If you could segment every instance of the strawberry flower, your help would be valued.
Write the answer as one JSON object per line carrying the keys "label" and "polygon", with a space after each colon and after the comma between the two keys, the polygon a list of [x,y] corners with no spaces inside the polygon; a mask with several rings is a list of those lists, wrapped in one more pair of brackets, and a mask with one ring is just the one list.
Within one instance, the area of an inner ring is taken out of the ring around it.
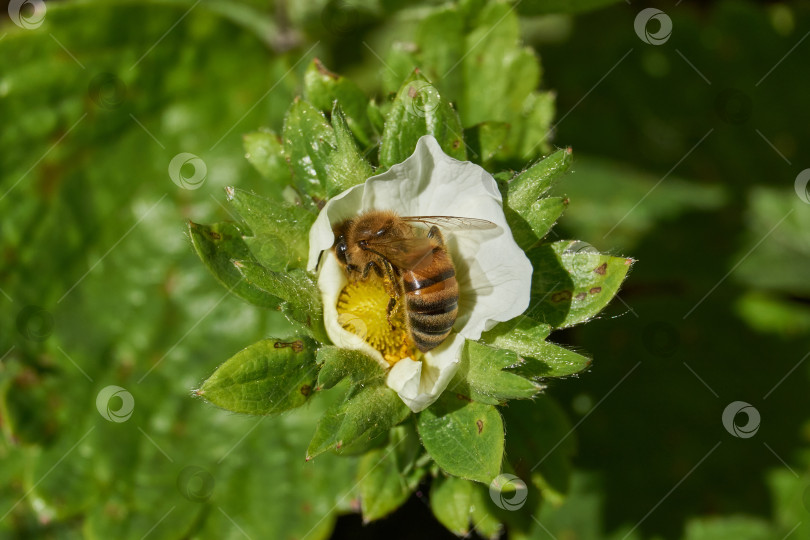
{"label": "strawberry flower", "polygon": [[[482,332],[521,314],[529,305],[532,265],[513,239],[502,208],[502,199],[494,178],[481,167],[470,162],[461,162],[445,155],[434,136],[423,136],[418,140],[414,153],[404,161],[329,200],[310,229],[308,269],[313,272],[319,265],[318,285],[323,299],[325,330],[334,344],[343,348],[363,351],[388,370],[386,382],[413,412],[421,411],[437,400],[457,371],[465,339],[478,340]],[[392,331],[386,313],[387,293],[378,286],[359,284],[350,285],[345,272],[331,249],[335,241],[333,226],[370,209],[393,210],[401,216],[451,216],[484,219],[498,226],[488,230],[454,230],[443,233],[447,249],[454,263],[459,289],[458,316],[451,333],[441,345],[425,353],[400,347],[401,337]]]}

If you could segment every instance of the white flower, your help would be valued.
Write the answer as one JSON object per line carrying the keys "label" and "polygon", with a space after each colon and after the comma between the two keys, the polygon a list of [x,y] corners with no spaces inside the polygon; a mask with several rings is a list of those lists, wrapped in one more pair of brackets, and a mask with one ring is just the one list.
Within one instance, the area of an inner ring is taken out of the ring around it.
{"label": "white flower", "polygon": [[440,346],[426,353],[422,361],[405,358],[395,363],[388,373],[387,385],[394,389],[412,411],[418,412],[432,404],[445,389],[457,370],[465,339],[479,339],[482,332],[521,314],[529,305],[532,265],[513,239],[502,209],[502,199],[495,181],[484,169],[470,162],[461,162],[444,154],[434,136],[424,136],[418,140],[414,153],[403,162],[336,196],[327,202],[310,230],[308,270],[314,271],[320,255],[324,250],[318,281],[324,303],[324,318],[327,334],[336,346],[364,351],[388,368],[381,354],[357,335],[346,330],[338,322],[337,299],[347,282],[345,273],[330,249],[334,242],[333,225],[367,210],[392,210],[403,216],[451,216],[476,218],[490,221],[499,226],[488,230],[455,230],[444,234],[447,247],[454,262],[460,291],[458,316],[452,333]]}

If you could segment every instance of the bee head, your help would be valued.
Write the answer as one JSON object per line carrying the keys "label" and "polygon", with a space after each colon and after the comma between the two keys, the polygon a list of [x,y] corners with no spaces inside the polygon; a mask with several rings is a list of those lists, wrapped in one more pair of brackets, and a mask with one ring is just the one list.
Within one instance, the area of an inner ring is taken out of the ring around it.
{"label": "bee head", "polygon": [[335,252],[336,256],[341,263],[345,265],[349,264],[348,263],[347,254],[347,245],[346,240],[344,235],[340,235],[337,239],[335,245]]}

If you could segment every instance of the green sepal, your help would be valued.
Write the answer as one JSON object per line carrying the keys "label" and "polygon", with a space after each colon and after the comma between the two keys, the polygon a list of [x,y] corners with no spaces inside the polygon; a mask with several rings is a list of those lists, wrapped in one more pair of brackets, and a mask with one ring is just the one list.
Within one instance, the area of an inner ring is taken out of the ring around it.
{"label": "green sepal", "polygon": [[496,408],[492,405],[470,401],[462,396],[457,396],[449,392],[444,392],[438,401],[418,414],[417,426],[422,443],[426,450],[433,459],[447,474],[488,484],[500,473],[504,447],[504,433],[502,419]]}
{"label": "green sepal", "polygon": [[306,101],[296,98],[285,117],[283,129],[284,152],[292,170],[293,183],[300,193],[307,194],[315,204],[328,198],[329,168],[329,157],[336,147],[336,142],[333,130],[321,111]]}
{"label": "green sepal", "polygon": [[338,194],[353,186],[361,184],[373,174],[373,170],[370,165],[359,152],[346,120],[347,120],[340,105],[336,102],[332,111],[331,120],[336,142],[336,150],[329,156],[329,169],[330,173],[327,185],[327,190],[330,197]]}
{"label": "green sepal", "polygon": [[521,248],[525,250],[535,245],[546,235],[565,209],[568,203],[567,199],[560,197],[541,198],[571,165],[571,148],[559,150],[514,177],[506,186],[501,186],[504,197],[504,212],[515,240]]}
{"label": "green sepal", "polygon": [[308,400],[313,391],[317,377],[317,365],[315,361],[315,342],[307,337],[287,342],[275,339],[262,340],[242,350],[223,363],[203,384],[196,394],[215,405],[232,412],[256,415],[274,415],[300,406]]}

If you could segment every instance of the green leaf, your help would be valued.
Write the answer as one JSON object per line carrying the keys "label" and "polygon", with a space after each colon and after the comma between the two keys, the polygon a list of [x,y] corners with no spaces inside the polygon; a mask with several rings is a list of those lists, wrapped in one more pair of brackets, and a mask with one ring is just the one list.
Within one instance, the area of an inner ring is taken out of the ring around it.
{"label": "green leaf", "polygon": [[530,214],[532,205],[552,187],[570,167],[572,162],[572,151],[569,147],[556,151],[515,176],[508,185],[506,204],[519,215],[524,217]]}
{"label": "green leaf", "polygon": [[395,392],[386,386],[382,377],[351,389],[343,403],[328,410],[320,420],[307,450],[308,460],[328,450],[338,450],[356,442],[370,441],[404,420],[411,412]]}
{"label": "green leaf", "polygon": [[234,223],[220,223],[209,226],[198,224],[188,221],[189,233],[194,249],[205,265],[217,279],[234,294],[255,305],[273,309],[278,307],[282,301],[271,293],[244,280],[241,274],[232,263],[233,259],[252,260],[252,254],[242,238],[240,229]]}
{"label": "green leaf", "polygon": [[361,351],[344,349],[334,346],[329,345],[319,348],[317,355],[317,361],[322,365],[318,377],[318,388],[330,389],[342,380],[348,377],[354,385],[385,376],[385,372],[378,362]]}
{"label": "green leaf", "polygon": [[367,111],[369,101],[365,93],[351,80],[330,71],[316,58],[309,65],[304,76],[304,95],[306,100],[325,113],[331,113],[336,100],[345,113],[348,127],[364,148],[370,145],[372,130]]}
{"label": "green leaf", "polygon": [[482,334],[481,341],[496,348],[510,350],[518,354],[520,358],[518,363],[507,368],[511,372],[526,378],[540,378],[565,376],[577,373],[587,368],[591,362],[589,358],[544,340],[552,328],[548,325],[534,321],[524,316],[519,318],[519,322],[509,321],[500,323],[490,330]]}
{"label": "green leaf", "polygon": [[543,498],[556,505],[561,504],[569,489],[572,468],[571,457],[576,449],[575,440],[571,435],[571,427],[566,416],[554,400],[545,394],[541,394],[531,401],[515,401],[503,408],[504,421],[510,436],[506,442],[506,455],[517,476],[531,481],[541,492]]}
{"label": "green leaf", "polygon": [[461,67],[464,73],[464,89],[459,105],[463,126],[470,126],[489,121],[505,122],[511,126],[508,136],[499,153],[500,158],[523,161],[527,158],[546,151],[548,146],[547,135],[552,117],[546,113],[549,95],[535,92],[540,82],[540,66],[534,51],[529,47],[522,46],[518,18],[513,6],[502,2],[491,2],[478,12],[473,28],[466,36],[466,52]]}
{"label": "green leaf", "polygon": [[316,202],[328,198],[329,173],[328,169],[329,157],[336,147],[335,135],[332,128],[319,110],[307,101],[296,99],[291,106],[285,118],[283,129],[284,151],[292,170],[294,184],[302,194],[306,194]]}
{"label": "green leaf", "polygon": [[243,135],[243,144],[247,159],[262,176],[271,182],[269,192],[280,195],[281,191],[292,183],[290,168],[284,156],[282,141],[280,136],[271,130],[263,130]]}
{"label": "green leaf", "polygon": [[466,536],[470,530],[471,511],[473,504],[472,497],[475,484],[465,479],[449,476],[439,476],[432,481],[430,492],[430,507],[436,519],[449,530],[458,536]]}
{"label": "green leaf", "polygon": [[632,263],[632,259],[599,254],[594,248],[583,242],[573,241],[561,241],[550,244],[541,245],[526,253],[533,265],[532,294],[536,298],[527,312],[527,316],[555,327],[568,327],[589,320],[605,307],[616,294]]}
{"label": "green leaf", "polygon": [[448,102],[442,99],[438,91],[418,70],[412,74],[401,87],[386,118],[380,152],[380,169],[384,171],[393,165],[403,161],[412,154],[420,137],[424,135],[433,135],[437,140],[446,154],[460,160],[466,160],[466,150],[463,139],[463,132],[458,115]]}
{"label": "green leaf", "polygon": [[504,435],[502,419],[496,408],[491,405],[468,401],[445,392],[439,400],[427,409],[419,413],[417,427],[424,447],[437,464],[447,473],[455,476],[488,484],[497,476],[500,471],[504,447]]}
{"label": "green leaf", "polygon": [[464,130],[465,138],[472,154],[473,160],[480,164],[486,164],[492,160],[505,142],[509,132],[509,125],[503,122],[484,122]]}
{"label": "green leaf", "polygon": [[[462,95],[464,83],[464,71],[460,65],[465,54],[464,19],[455,7],[446,7],[442,6],[430,12],[420,23],[416,30],[414,39],[420,53],[421,61],[426,78],[435,81],[441,81],[441,85],[443,97],[451,102],[457,102]],[[410,65],[409,71],[414,68]]]}
{"label": "green leaf", "polygon": [[277,272],[266,268],[257,262],[248,260],[233,260],[232,264],[242,275],[246,283],[283,300],[279,307],[287,319],[309,333],[320,342],[328,341],[323,326],[323,311],[320,294],[315,283],[307,272],[297,269],[284,272]]}
{"label": "green leaf", "polygon": [[288,342],[272,339],[266,339],[247,347],[226,361],[207,379],[196,393],[211,403],[229,411],[255,415],[274,415],[300,406],[306,402],[313,391],[317,377],[317,365],[315,361],[315,343],[307,338]]}
{"label": "green leaf", "polygon": [[496,405],[500,404],[509,399],[520,398],[530,398],[542,389],[542,386],[514,373],[504,370],[521,362],[516,352],[494,348],[467,339],[463,349],[459,368],[449,386],[451,391],[468,397],[475,401]]}
{"label": "green leaf", "polygon": [[335,103],[332,113],[332,125],[334,130],[337,148],[329,157],[329,174],[327,189],[330,196],[336,195],[355,185],[361,184],[374,173],[370,165],[360,154],[355,144],[354,139],[346,123],[346,119],[339,103]]}
{"label": "green leaf", "polygon": [[309,230],[317,217],[302,207],[279,201],[272,201],[241,189],[227,187],[226,191],[228,199],[238,212],[253,233],[244,239],[253,254],[261,264],[274,270],[284,270],[288,268],[305,268],[308,257],[307,242],[301,241],[308,238]]}
{"label": "green leaf", "polygon": [[417,486],[421,478],[425,473],[424,469],[413,466],[421,447],[417,436],[412,426],[405,425],[394,428],[388,446],[368,452],[358,463],[358,484],[363,521],[368,522],[385,517],[404,503]]}

